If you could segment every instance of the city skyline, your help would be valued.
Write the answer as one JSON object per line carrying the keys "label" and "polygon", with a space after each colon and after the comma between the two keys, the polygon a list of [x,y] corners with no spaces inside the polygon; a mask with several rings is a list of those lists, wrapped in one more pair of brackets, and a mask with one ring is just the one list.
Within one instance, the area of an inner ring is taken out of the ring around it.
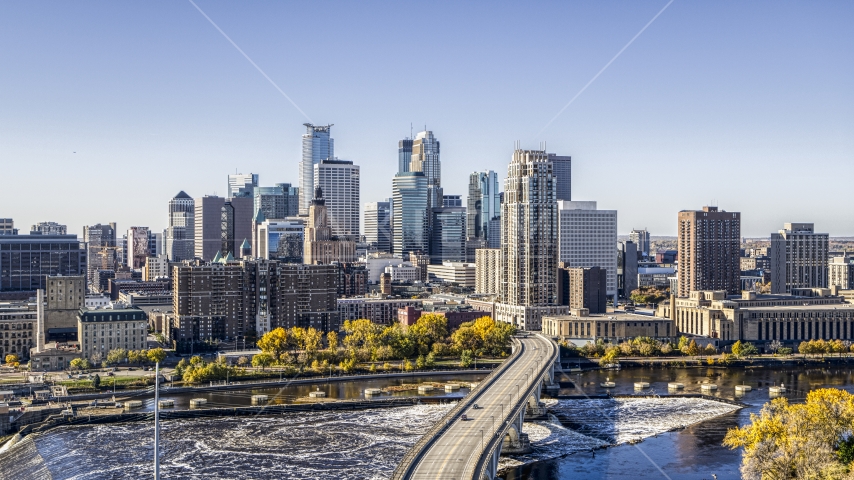
{"label": "city skyline", "polygon": [[[362,166],[362,204],[390,197],[400,139],[426,128],[442,140],[442,184],[446,194],[466,195],[470,172],[504,169],[515,139],[526,149],[546,140],[548,151],[573,157],[573,200],[598,200],[600,208],[619,210],[619,234],[644,226],[655,236],[676,234],[675,213],[683,209],[716,203],[744,213],[743,237],[765,237],[785,222],[809,222],[832,236],[854,236],[854,207],[847,200],[844,176],[831,173],[850,162],[854,151],[850,62],[838,61],[850,53],[854,34],[844,27],[852,6],[751,4],[720,7],[673,3],[538,137],[538,132],[666,3],[613,7],[550,5],[548,17],[540,9],[501,5],[473,33],[458,28],[475,6],[444,4],[428,15],[437,29],[450,34],[435,39],[437,75],[393,81],[381,78],[397,68],[396,56],[416,47],[416,41],[400,37],[400,45],[386,46],[382,39],[404,27],[388,21],[414,7],[404,6],[391,12],[374,3],[362,9],[343,4],[321,17],[301,11],[309,6],[254,5],[243,9],[221,4],[197,4],[318,124],[334,123],[339,156]],[[0,56],[10,68],[0,79],[0,144],[5,174],[0,182],[1,216],[13,218],[17,228],[55,220],[80,237],[84,225],[117,221],[121,231],[138,224],[158,232],[167,226],[162,207],[180,190],[195,198],[224,193],[224,176],[234,172],[258,172],[264,187],[285,182],[297,185],[304,118],[189,4],[76,6],[3,4],[0,36],[9,47]],[[350,36],[351,46],[320,38],[316,46],[329,51],[323,62],[349,71],[345,80],[292,73],[309,70],[318,62],[313,49],[301,52],[306,30],[323,21],[345,33],[351,30],[362,18],[377,31]],[[543,38],[503,37],[507,25],[535,18],[542,24]],[[32,185],[18,181],[34,168],[46,172],[40,179],[41,188],[54,193],[21,203]],[[529,64],[548,63],[548,77],[514,74],[519,59]],[[161,180],[129,192],[127,180],[153,176]],[[791,194],[820,182],[823,187],[806,197]],[[430,102],[399,103],[416,95],[432,97]],[[294,22],[291,29],[273,29],[276,21]],[[574,41],[559,33],[567,28],[575,29]],[[453,91],[442,75],[454,73]],[[99,185],[92,189],[75,188],[84,182]],[[62,209],[50,200],[62,194]]]}

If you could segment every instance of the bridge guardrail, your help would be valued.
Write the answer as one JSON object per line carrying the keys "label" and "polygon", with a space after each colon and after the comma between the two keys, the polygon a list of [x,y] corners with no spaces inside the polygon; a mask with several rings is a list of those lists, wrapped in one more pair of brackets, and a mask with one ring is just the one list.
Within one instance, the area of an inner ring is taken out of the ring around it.
{"label": "bridge guardrail", "polygon": [[430,447],[462,412],[469,407],[480,392],[492,384],[498,376],[513,364],[519,357],[525,346],[518,339],[512,338],[516,347],[509,357],[498,367],[493,369],[491,373],[480,382],[476,387],[436,424],[421,437],[407,452],[392,474],[391,480],[402,480],[407,479]]}
{"label": "bridge guardrail", "polygon": [[[478,461],[473,464],[470,461],[463,473],[471,471],[471,476],[463,478],[471,478],[476,480],[482,478],[485,465],[485,460],[491,459],[495,451],[504,441],[504,435],[496,435],[497,431],[509,423],[505,419],[496,431],[490,436],[490,440],[486,447],[479,457]],[[531,382],[524,396],[520,396],[520,400],[525,397],[525,402],[520,402],[518,406],[512,410],[507,418],[513,419],[519,414],[521,409],[527,408],[527,399],[533,392],[537,386],[537,382]],[[554,363],[558,356],[558,350],[556,345],[550,340],[540,335],[537,336],[544,339],[552,346],[552,354],[549,362],[544,362],[544,370],[546,366]]]}

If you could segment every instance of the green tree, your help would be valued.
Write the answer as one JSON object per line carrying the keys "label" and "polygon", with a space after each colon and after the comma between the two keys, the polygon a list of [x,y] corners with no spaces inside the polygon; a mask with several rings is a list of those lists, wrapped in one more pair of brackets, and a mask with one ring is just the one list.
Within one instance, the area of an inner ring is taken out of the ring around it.
{"label": "green tree", "polygon": [[355,357],[349,357],[342,360],[339,364],[339,368],[346,373],[351,373],[355,370],[357,363]]}
{"label": "green tree", "polygon": [[253,367],[261,367],[262,371],[274,363],[274,359],[270,353],[266,352],[262,352],[253,356],[251,363]]}
{"label": "green tree", "polygon": [[473,362],[473,356],[471,350],[462,350],[460,357],[460,366],[465,368],[470,366]]}
{"label": "green tree", "polygon": [[614,364],[618,362],[618,358],[620,354],[620,348],[615,346],[610,346],[605,349],[605,352],[600,361],[600,365]]}
{"label": "green tree", "polygon": [[416,364],[415,364],[418,369],[422,369],[425,367],[426,363],[425,356],[423,355],[419,355],[416,359]]}
{"label": "green tree", "polygon": [[758,349],[752,344],[748,342],[744,342],[741,347],[741,354],[745,357],[749,357],[758,354]]}
{"label": "green tree", "polygon": [[425,358],[425,366],[429,368],[435,366],[435,356],[433,352],[430,352]]}
{"label": "green tree", "polygon": [[70,368],[75,370],[79,370],[83,369],[83,363],[84,359],[82,358],[75,358],[70,361],[69,364]]}
{"label": "green tree", "polygon": [[92,384],[95,389],[97,389],[99,388],[101,383],[101,379],[99,375],[97,374],[95,374],[92,380]]}
{"label": "green tree", "polygon": [[409,359],[405,359],[403,363],[402,369],[405,371],[412,371],[414,368],[412,363]]}
{"label": "green tree", "polygon": [[178,363],[174,371],[174,375],[179,377],[183,377],[184,372],[190,364],[189,363],[186,359],[182,358]]}
{"label": "green tree", "polygon": [[443,315],[432,313],[422,314],[415,324],[409,327],[409,331],[416,345],[416,349],[422,354],[430,352],[434,343],[443,340],[448,334],[448,325],[447,318]]}
{"label": "green tree", "polygon": [[7,354],[5,358],[5,363],[10,364],[17,364],[19,363],[19,359],[17,355],[13,354]]}
{"label": "green tree", "polygon": [[148,350],[146,355],[148,360],[153,363],[163,362],[167,356],[166,353],[163,349],[158,347],[153,349]]}

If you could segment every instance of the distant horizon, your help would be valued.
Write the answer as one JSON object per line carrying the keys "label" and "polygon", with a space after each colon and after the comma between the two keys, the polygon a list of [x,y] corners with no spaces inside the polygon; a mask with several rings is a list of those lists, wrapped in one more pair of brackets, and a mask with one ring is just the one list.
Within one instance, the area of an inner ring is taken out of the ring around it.
{"label": "distant horizon", "polygon": [[[469,172],[494,169],[503,183],[515,142],[532,149],[544,141],[549,152],[573,157],[573,200],[596,200],[600,209],[618,210],[618,232],[646,226],[651,233],[676,234],[676,212],[711,204],[742,213],[743,236],[756,237],[775,232],[791,219],[815,223],[817,230],[840,236],[854,236],[854,207],[844,166],[854,164],[854,28],[854,4],[750,2],[549,2],[489,5],[439,2],[424,10],[419,4],[370,1],[354,4],[266,3],[176,2],[156,1],[141,3],[0,3],[0,59],[5,67],[0,75],[0,217],[13,219],[21,232],[40,221],[58,221],[80,236],[84,225],[115,221],[120,230],[143,225],[160,232],[166,226],[168,201],[182,189],[194,198],[225,191],[226,177],[232,171],[259,173],[262,186],[285,182],[297,185],[303,123],[332,124],[336,155],[362,167],[361,204],[390,197],[392,177],[397,168],[397,141],[426,126],[440,142],[444,192],[466,196]],[[430,36],[412,35],[412,18],[429,29]]]}

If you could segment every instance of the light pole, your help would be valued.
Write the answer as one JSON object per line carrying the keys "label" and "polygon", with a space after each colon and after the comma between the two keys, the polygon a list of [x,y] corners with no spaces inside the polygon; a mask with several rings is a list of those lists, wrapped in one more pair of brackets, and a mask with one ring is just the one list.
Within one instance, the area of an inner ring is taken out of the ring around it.
{"label": "light pole", "polygon": [[160,480],[159,463],[159,359],[156,363],[155,378],[155,415],[154,452],[154,480]]}

